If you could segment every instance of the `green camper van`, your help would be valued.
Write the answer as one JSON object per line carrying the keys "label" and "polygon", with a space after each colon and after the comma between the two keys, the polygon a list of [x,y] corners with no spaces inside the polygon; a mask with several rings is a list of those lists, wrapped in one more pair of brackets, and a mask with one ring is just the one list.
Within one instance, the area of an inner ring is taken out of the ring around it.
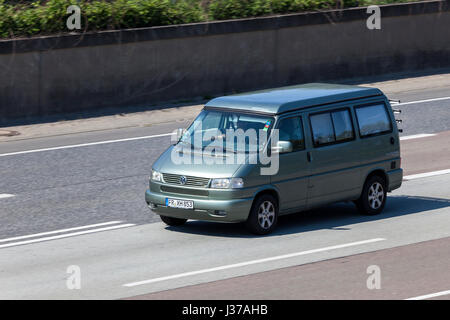
{"label": "green camper van", "polygon": [[161,217],[162,221],[171,226],[183,225],[188,219],[224,222],[244,222],[251,233],[266,234],[275,229],[279,215],[298,212],[340,201],[353,201],[361,213],[371,215],[379,214],[385,206],[387,193],[401,186],[403,173],[401,163],[398,129],[389,101],[379,89],[357,86],[317,83],[312,83],[220,97],[210,100],[187,130],[179,130],[172,144],[153,164],[148,189],[145,194],[145,199],[150,209]]}

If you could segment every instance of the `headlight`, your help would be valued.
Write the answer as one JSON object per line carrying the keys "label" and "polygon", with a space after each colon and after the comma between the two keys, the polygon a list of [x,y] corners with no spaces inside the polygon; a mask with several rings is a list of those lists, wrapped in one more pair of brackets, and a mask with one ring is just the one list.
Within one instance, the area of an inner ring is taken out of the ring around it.
{"label": "headlight", "polygon": [[218,178],[216,179],[212,179],[211,184],[211,188],[221,189],[225,189],[232,188],[232,189],[239,188],[243,188],[244,186],[243,179],[241,178]]}
{"label": "headlight", "polygon": [[162,181],[162,177],[161,173],[152,169],[151,176],[151,180],[156,181]]}

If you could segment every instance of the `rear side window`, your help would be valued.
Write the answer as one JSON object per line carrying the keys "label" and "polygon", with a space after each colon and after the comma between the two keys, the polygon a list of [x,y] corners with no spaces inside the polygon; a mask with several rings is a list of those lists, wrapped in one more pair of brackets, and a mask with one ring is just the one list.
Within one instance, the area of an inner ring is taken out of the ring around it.
{"label": "rear side window", "polygon": [[354,132],[350,114],[348,109],[343,109],[334,111],[311,115],[310,120],[313,136],[313,141],[315,146],[325,145],[337,142],[347,141],[354,138]]}
{"label": "rear side window", "polygon": [[392,131],[391,123],[385,106],[384,104],[378,104],[376,105],[364,106],[355,108],[357,118],[361,137],[375,135],[390,132]]}
{"label": "rear side window", "polygon": [[314,115],[310,117],[313,134],[313,140],[315,145],[327,144],[335,141],[333,126],[331,119],[330,113],[323,113],[321,114]]}
{"label": "rear side window", "polygon": [[334,126],[335,130],[336,141],[341,141],[351,139],[353,138],[353,129],[351,120],[350,115],[348,110],[340,110],[342,111],[333,112],[331,113]]}
{"label": "rear side window", "polygon": [[279,132],[279,141],[290,141],[293,146],[293,151],[303,150],[305,147],[304,139],[302,122],[301,117],[293,117],[289,118],[281,119],[278,126]]}

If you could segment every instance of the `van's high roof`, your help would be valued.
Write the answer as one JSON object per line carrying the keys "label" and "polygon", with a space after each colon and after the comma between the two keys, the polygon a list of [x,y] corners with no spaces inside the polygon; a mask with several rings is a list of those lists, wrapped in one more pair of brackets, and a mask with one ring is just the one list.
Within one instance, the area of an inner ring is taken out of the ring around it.
{"label": "van's high roof", "polygon": [[277,114],[299,109],[325,104],[374,96],[384,95],[379,89],[359,86],[318,83],[311,83],[300,85],[283,87],[220,97],[213,99],[205,105],[209,108],[217,108],[248,111]]}

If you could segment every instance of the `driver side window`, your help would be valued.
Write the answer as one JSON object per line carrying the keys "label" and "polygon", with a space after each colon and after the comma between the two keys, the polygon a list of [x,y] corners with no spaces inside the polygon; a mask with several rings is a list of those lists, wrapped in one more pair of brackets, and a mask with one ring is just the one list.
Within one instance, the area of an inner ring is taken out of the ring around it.
{"label": "driver side window", "polygon": [[279,141],[288,141],[292,143],[293,149],[292,151],[297,151],[305,149],[305,144],[303,130],[302,120],[300,116],[294,117],[281,119],[278,125],[279,135]]}

